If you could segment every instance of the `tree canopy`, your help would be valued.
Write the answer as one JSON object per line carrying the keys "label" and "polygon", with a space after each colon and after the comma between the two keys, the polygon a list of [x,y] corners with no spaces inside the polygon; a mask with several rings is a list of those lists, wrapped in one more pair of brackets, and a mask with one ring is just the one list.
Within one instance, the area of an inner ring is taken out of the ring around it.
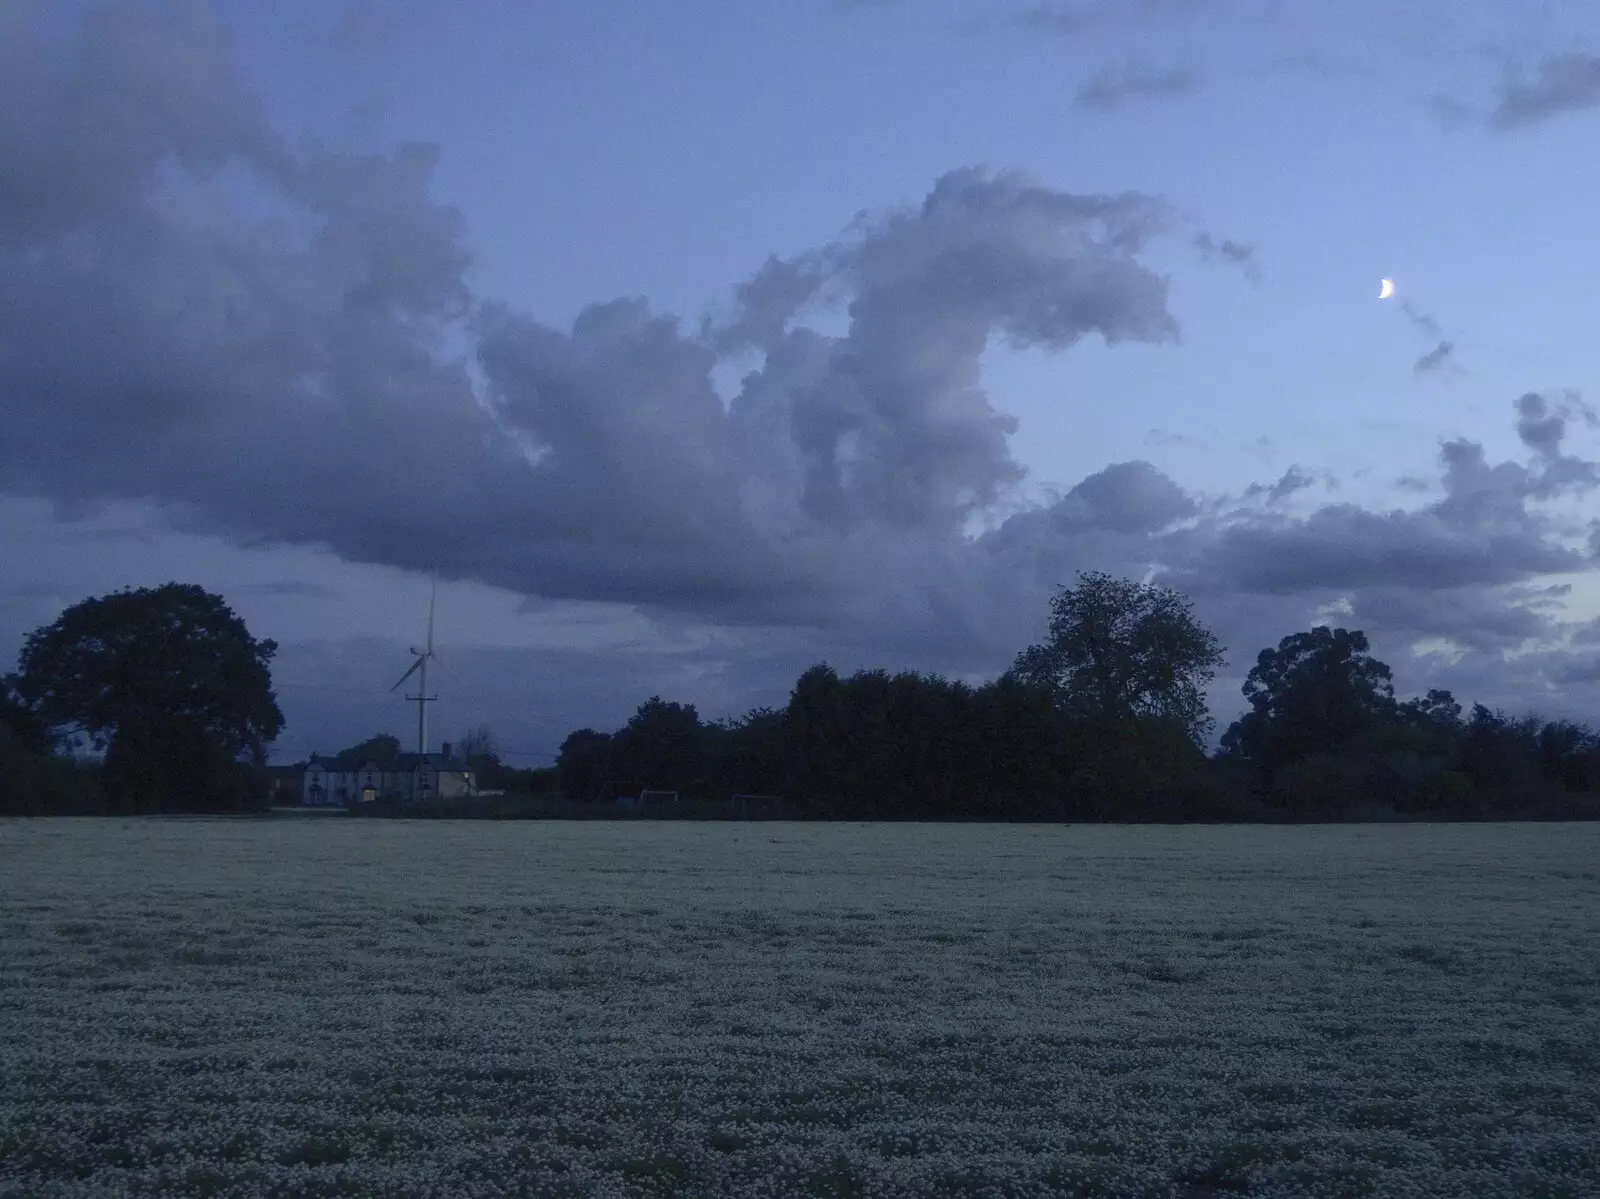
{"label": "tree canopy", "polygon": [[380,769],[394,768],[402,751],[401,742],[392,734],[380,733],[341,751],[335,757],[335,765],[342,770],[358,770],[368,759],[376,762]]}
{"label": "tree canopy", "polygon": [[1081,574],[1078,588],[1063,588],[1052,600],[1048,641],[1021,651],[1011,670],[1020,680],[1049,689],[1066,715],[1110,727],[1127,726],[1137,717],[1155,718],[1175,724],[1197,744],[1203,744],[1214,722],[1207,713],[1204,689],[1225,657],[1215,637],[1196,622],[1178,592],[1092,572]]}
{"label": "tree canopy", "polygon": [[171,798],[242,800],[252,788],[235,765],[264,768],[266,749],[284,725],[271,688],[269,667],[277,644],[255,640],[223,600],[197,586],[172,583],[152,589],[124,590],[69,606],[55,622],[27,636],[14,681],[17,697],[55,739],[80,732],[106,753],[105,774],[111,787],[141,806]]}
{"label": "tree canopy", "polygon": [[639,707],[624,729],[618,731],[613,744],[614,764],[619,775],[649,788],[685,790],[704,776],[706,767],[707,738],[695,706],[665,701],[659,696],[653,696]]}
{"label": "tree canopy", "polygon": [[[1315,755],[1347,752],[1360,737],[1397,718],[1389,666],[1371,657],[1364,632],[1320,627],[1283,638],[1276,649],[1262,650],[1242,689],[1252,709],[1230,727],[1221,741],[1225,750],[1271,771]],[[1408,718],[1431,723],[1450,720],[1453,701],[1445,692],[1436,692],[1406,709]]]}

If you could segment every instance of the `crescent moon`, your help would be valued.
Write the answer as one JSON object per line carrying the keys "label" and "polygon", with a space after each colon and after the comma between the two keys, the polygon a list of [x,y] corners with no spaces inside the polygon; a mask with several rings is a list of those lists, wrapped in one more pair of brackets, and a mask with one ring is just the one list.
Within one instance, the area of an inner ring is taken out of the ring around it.
{"label": "crescent moon", "polygon": [[1393,279],[1385,278],[1381,280],[1379,299],[1387,299],[1393,296],[1395,289]]}

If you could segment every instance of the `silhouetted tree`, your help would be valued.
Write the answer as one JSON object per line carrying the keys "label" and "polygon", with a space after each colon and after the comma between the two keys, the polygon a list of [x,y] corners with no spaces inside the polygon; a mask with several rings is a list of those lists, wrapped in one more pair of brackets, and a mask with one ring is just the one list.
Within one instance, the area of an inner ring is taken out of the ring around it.
{"label": "silhouetted tree", "polygon": [[615,765],[620,775],[639,780],[647,787],[687,792],[704,780],[707,768],[705,736],[695,706],[665,701],[659,696],[651,696],[614,738]]}
{"label": "silhouetted tree", "polygon": [[172,583],[153,589],[126,590],[81,602],[26,638],[15,680],[16,694],[53,737],[81,732],[106,753],[104,780],[108,793],[134,810],[149,810],[175,799],[187,805],[227,806],[265,801],[265,751],[284,723],[271,690],[269,666],[277,645],[251,638],[244,624],[221,599],[196,586]]}
{"label": "silhouetted tree", "polygon": [[1203,744],[1214,721],[1207,715],[1203,689],[1225,657],[1215,637],[1195,621],[1182,597],[1175,592],[1093,572],[1081,575],[1079,587],[1061,590],[1052,601],[1048,641],[1019,653],[1012,670],[1022,681],[1050,688],[1066,715],[1104,729],[1126,729],[1135,716],[1159,717],[1175,723],[1198,744]]}
{"label": "silhouetted tree", "polygon": [[0,815],[15,816],[78,815],[98,814],[104,811],[104,798],[99,783],[99,772],[90,766],[38,752],[18,738],[10,725],[0,720]]}
{"label": "silhouetted tree", "polygon": [[613,768],[612,758],[613,740],[611,734],[602,733],[590,728],[582,728],[568,735],[559,748],[556,770],[562,792],[570,799],[586,802],[593,801],[603,783],[612,776]]}
{"label": "silhouetted tree", "polygon": [[850,764],[847,738],[844,688],[835,671],[825,664],[818,664],[803,672],[792,691],[785,712],[790,753],[788,762],[789,792],[819,815],[838,816],[847,812]]}
{"label": "silhouetted tree", "polygon": [[1537,798],[1540,755],[1537,717],[1514,720],[1498,709],[1492,712],[1481,704],[1474,704],[1472,714],[1464,730],[1461,747],[1461,766],[1471,780],[1478,799],[1473,815],[1505,815]]}
{"label": "silhouetted tree", "polygon": [[0,726],[9,731],[14,747],[32,754],[44,756],[50,754],[54,747],[50,731],[38,715],[23,699],[17,689],[15,676],[0,677]]}
{"label": "silhouetted tree", "polygon": [[1228,729],[1222,739],[1223,750],[1252,763],[1271,775],[1291,763],[1319,754],[1340,754],[1350,749],[1361,736],[1395,719],[1390,667],[1370,657],[1365,633],[1318,626],[1309,632],[1284,637],[1276,649],[1262,650],[1242,689],[1252,709]]}
{"label": "silhouetted tree", "polygon": [[335,763],[341,770],[356,770],[369,760],[374,761],[380,769],[390,769],[396,765],[402,752],[401,743],[397,737],[386,733],[380,733],[341,751],[335,757]]}
{"label": "silhouetted tree", "polygon": [[1416,698],[1399,704],[1395,713],[1402,722],[1427,730],[1440,732],[1453,736],[1461,731],[1461,706],[1448,690],[1430,689],[1425,698]]}
{"label": "silhouetted tree", "polygon": [[1539,771],[1543,779],[1569,792],[1588,792],[1594,790],[1597,782],[1596,750],[1600,750],[1600,744],[1585,725],[1563,720],[1546,723],[1538,734]]}
{"label": "silhouetted tree", "polygon": [[497,746],[491,730],[484,724],[472,728],[462,735],[453,747],[455,754],[474,766],[486,765],[499,760]]}
{"label": "silhouetted tree", "polygon": [[785,785],[786,730],[784,712],[763,707],[752,710],[740,719],[715,722],[707,730],[712,793],[719,799],[726,799],[735,794],[781,795]]}
{"label": "silhouetted tree", "polygon": [[1062,718],[1055,707],[1053,688],[1026,682],[1010,670],[991,683],[979,688],[974,698],[974,785],[979,809],[995,818],[1032,819],[1059,819],[1067,764]]}

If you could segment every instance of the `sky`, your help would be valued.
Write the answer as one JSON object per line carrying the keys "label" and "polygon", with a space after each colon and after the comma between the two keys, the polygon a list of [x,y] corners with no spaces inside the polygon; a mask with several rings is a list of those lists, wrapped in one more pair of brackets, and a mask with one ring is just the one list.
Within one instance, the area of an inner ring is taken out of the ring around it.
{"label": "sky", "polygon": [[1285,0],[680,0],[341,0],[0,3],[0,458],[0,660],[70,604],[125,587],[198,582],[278,645],[272,676],[287,723],[272,756],[285,764],[386,731],[415,742],[415,710],[391,686],[411,664],[438,577],[430,747],[485,724],[514,765],[545,765],[574,728],[616,729],[652,694],[695,705],[707,720],[783,703],[805,668],[916,670],[981,684],[1045,636],[1051,596],[1093,570],[1178,589],[1228,652],[1208,694],[1218,734],[1246,708],[1240,687],[1260,651],[1318,624],[1363,629],[1402,698],[1444,686],[1463,703],[1600,724],[1600,347],[1591,197],[1600,189],[1600,15],[1580,5],[1441,0],[1306,5]]}

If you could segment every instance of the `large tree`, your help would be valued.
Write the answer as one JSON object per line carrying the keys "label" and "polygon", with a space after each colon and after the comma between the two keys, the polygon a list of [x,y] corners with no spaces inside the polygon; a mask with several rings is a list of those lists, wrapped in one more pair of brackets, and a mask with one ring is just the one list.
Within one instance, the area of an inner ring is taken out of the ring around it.
{"label": "large tree", "polygon": [[401,742],[393,734],[381,733],[339,752],[335,757],[335,764],[342,770],[357,770],[368,760],[374,761],[380,769],[391,769],[396,766],[402,752]]}
{"label": "large tree", "polygon": [[1174,724],[1197,744],[1202,744],[1214,723],[1207,713],[1203,689],[1225,657],[1215,637],[1195,620],[1178,592],[1091,572],[1081,574],[1078,588],[1062,588],[1052,601],[1048,641],[1020,652],[1010,673],[1021,682],[1049,689],[1065,716],[1107,728],[1130,728],[1137,718],[1154,718]]}
{"label": "large tree", "polygon": [[11,744],[27,752],[38,755],[49,755],[56,747],[49,729],[18,692],[14,675],[0,678],[0,726],[8,731]]}
{"label": "large tree", "polygon": [[596,800],[601,786],[611,777],[614,766],[613,735],[582,727],[568,735],[559,748],[556,770],[560,788],[567,798],[586,802]]}
{"label": "large tree", "polygon": [[244,766],[263,772],[267,747],[283,728],[283,718],[271,689],[269,665],[277,647],[273,640],[256,641],[223,600],[194,585],[169,584],[152,589],[125,590],[78,603],[26,638],[15,679],[16,692],[31,713],[57,737],[81,734],[106,753],[106,788],[138,807],[160,806],[168,802],[239,802],[251,788]]}
{"label": "large tree", "polygon": [[618,731],[614,739],[615,763],[620,775],[647,788],[686,791],[704,782],[707,771],[707,739],[695,706],[665,701],[660,696],[653,696],[638,708],[626,727]]}
{"label": "large tree", "polygon": [[[1269,773],[1317,754],[1335,755],[1351,751],[1362,737],[1400,717],[1393,699],[1390,667],[1371,657],[1364,632],[1319,627],[1283,638],[1276,649],[1262,650],[1242,689],[1252,709],[1228,729],[1222,740],[1223,751],[1258,764]],[[1458,710],[1447,693],[1439,692],[1406,708],[1407,716],[1448,724]]]}

